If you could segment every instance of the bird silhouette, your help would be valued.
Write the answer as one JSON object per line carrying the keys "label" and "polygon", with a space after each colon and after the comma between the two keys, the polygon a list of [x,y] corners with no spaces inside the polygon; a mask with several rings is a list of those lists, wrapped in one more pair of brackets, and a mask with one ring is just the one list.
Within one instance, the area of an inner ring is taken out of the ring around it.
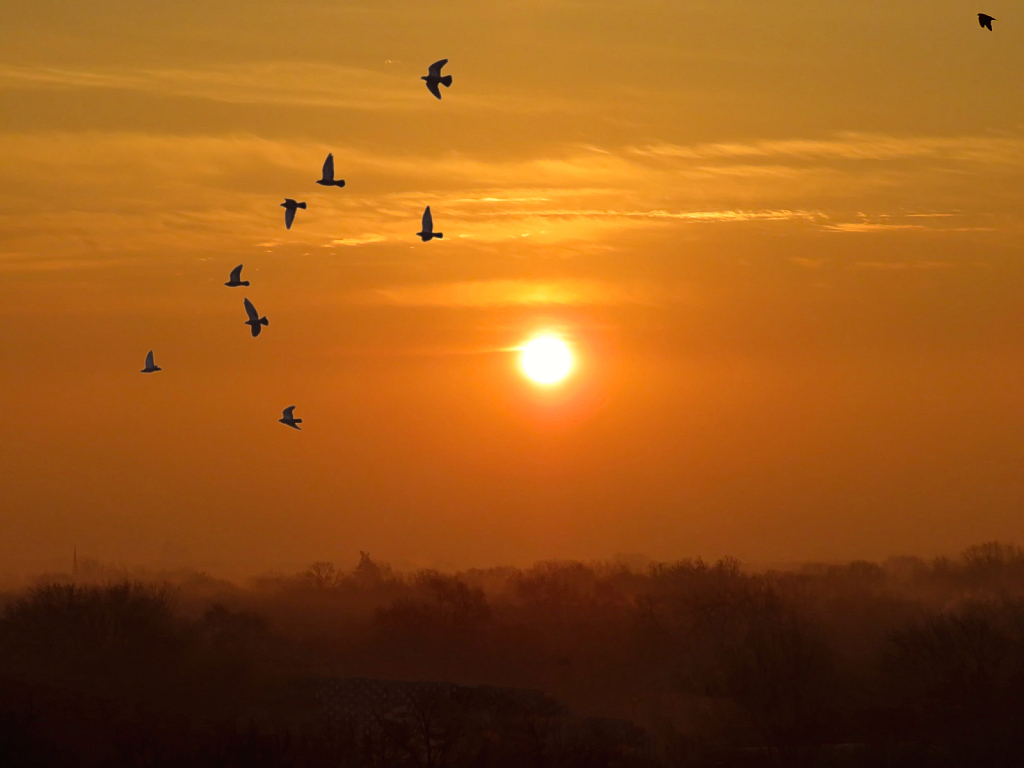
{"label": "bird silhouette", "polygon": [[430,206],[427,206],[422,217],[422,231],[416,233],[422,240],[423,242],[427,242],[434,238],[443,239],[443,233],[433,231],[433,224]]}
{"label": "bird silhouette", "polygon": [[251,282],[247,281],[241,281],[240,278],[243,265],[241,264],[232,270],[229,277],[229,281],[223,285],[230,287],[249,286]]}
{"label": "bird silhouette", "polygon": [[335,175],[333,154],[328,154],[322,169],[322,178],[316,181],[317,185],[345,187],[345,180],[335,180],[334,173]]}
{"label": "bird silhouette", "polygon": [[286,209],[285,216],[286,229],[290,229],[294,220],[297,208],[307,209],[307,206],[305,202],[297,202],[293,199],[286,198],[284,203],[280,205]]}
{"label": "bird silhouette", "polygon": [[989,30],[992,31],[992,26],[991,22],[996,20],[995,18],[986,14],[982,13],[978,13],[978,18],[980,26]]}
{"label": "bird silhouette", "polygon": [[145,368],[139,372],[147,374],[161,371],[162,369],[154,364],[154,354],[151,349],[146,356]]}
{"label": "bird silhouette", "polygon": [[438,99],[441,99],[439,84],[444,85],[446,88],[451,86],[452,80],[452,75],[441,76],[441,69],[448,61],[448,59],[442,59],[430,65],[427,76],[420,77],[426,82],[427,89]]}
{"label": "bird silhouette", "polygon": [[301,428],[297,425],[302,423],[302,418],[296,419],[293,415],[293,411],[297,407],[293,405],[288,407],[283,410],[283,418],[279,419],[279,422],[293,428],[301,431]]}
{"label": "bird silhouette", "polygon": [[251,326],[251,333],[253,337],[259,337],[261,330],[261,326],[268,326],[269,322],[265,316],[261,317],[252,303],[245,297],[244,304],[248,319],[245,324]]}

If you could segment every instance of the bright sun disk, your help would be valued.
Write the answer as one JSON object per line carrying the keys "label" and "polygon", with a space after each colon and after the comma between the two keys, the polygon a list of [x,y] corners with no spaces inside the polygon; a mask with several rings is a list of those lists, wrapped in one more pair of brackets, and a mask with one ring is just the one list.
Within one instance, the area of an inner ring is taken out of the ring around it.
{"label": "bright sun disk", "polygon": [[521,362],[523,369],[528,377],[536,382],[544,384],[554,383],[564,378],[568,373],[572,364],[572,356],[566,344],[560,340],[552,337],[540,337],[529,342],[523,348]]}

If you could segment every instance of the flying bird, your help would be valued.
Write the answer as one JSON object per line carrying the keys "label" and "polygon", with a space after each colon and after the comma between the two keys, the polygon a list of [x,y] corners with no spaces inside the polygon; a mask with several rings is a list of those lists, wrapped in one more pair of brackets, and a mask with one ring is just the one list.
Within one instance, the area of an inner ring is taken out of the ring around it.
{"label": "flying bird", "polygon": [[265,316],[261,317],[252,303],[245,297],[244,304],[248,319],[245,324],[251,326],[251,333],[253,337],[259,337],[261,330],[261,326],[268,326],[269,322]]}
{"label": "flying bird", "polygon": [[441,69],[448,61],[448,59],[443,59],[431,64],[428,70],[428,75],[420,78],[426,82],[427,89],[438,99],[441,99],[439,84],[444,85],[446,88],[451,86],[452,80],[452,75],[441,76]]}
{"label": "flying bird", "polygon": [[328,154],[322,169],[322,178],[316,181],[317,185],[345,187],[345,180],[335,180],[334,173],[335,175],[333,154]]}
{"label": "flying bird", "polygon": [[433,224],[430,206],[427,206],[422,217],[422,231],[415,233],[421,238],[423,242],[427,242],[434,238],[443,239],[443,233],[433,231]]}
{"label": "flying bird", "polygon": [[288,407],[283,410],[283,418],[279,419],[279,422],[293,428],[301,431],[301,428],[297,425],[302,423],[302,418],[296,419],[293,415],[293,411],[297,407],[293,405]]}
{"label": "flying bird", "polygon": [[989,15],[982,13],[978,13],[978,18],[980,26],[989,30],[992,31],[992,26],[991,22],[996,20],[995,18]]}
{"label": "flying bird", "polygon": [[297,208],[307,209],[307,206],[305,202],[297,202],[293,199],[286,198],[284,203],[280,205],[286,209],[285,216],[286,229],[290,229],[294,220]]}
{"label": "flying bird", "polygon": [[251,282],[247,281],[241,281],[240,278],[243,265],[241,264],[232,270],[229,277],[229,281],[223,285],[230,287],[249,286]]}
{"label": "flying bird", "polygon": [[162,369],[154,364],[154,354],[151,349],[146,356],[145,367],[140,372],[145,374],[157,372],[161,371]]}

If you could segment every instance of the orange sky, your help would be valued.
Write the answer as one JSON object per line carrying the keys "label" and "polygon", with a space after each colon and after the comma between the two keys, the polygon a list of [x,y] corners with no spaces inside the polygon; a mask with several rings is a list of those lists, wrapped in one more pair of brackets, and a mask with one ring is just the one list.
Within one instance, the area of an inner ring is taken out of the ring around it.
{"label": "orange sky", "polygon": [[[1000,19],[990,34],[963,3],[606,2],[303,2],[212,0],[165,3],[7,0],[0,35],[0,434],[0,573],[66,567],[71,549],[105,560],[250,573],[323,559],[352,563],[361,549],[402,566],[462,566],[641,553],[657,559],[728,554],[759,563],[948,552],[985,539],[1022,540],[1024,442],[1024,248],[1024,19],[1002,0],[982,9]],[[542,330],[562,335],[577,356],[571,380],[545,391],[522,378],[514,349]],[[455,83],[438,103],[417,78],[442,56]],[[272,323],[257,341],[244,328],[243,291]],[[327,151],[349,185],[341,191],[313,185]],[[445,239],[424,244],[414,237],[426,203]],[[286,195],[309,202],[288,232],[278,205]],[[250,289],[223,288],[230,268],[244,261]],[[275,421],[289,404],[305,421],[300,435]],[[163,373],[138,375],[150,347]]]}

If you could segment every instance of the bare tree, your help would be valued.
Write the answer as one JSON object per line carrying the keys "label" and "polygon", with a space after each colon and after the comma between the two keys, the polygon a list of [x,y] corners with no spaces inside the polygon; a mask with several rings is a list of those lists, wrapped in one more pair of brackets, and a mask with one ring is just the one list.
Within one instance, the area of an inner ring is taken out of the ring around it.
{"label": "bare tree", "polygon": [[336,585],[339,577],[334,565],[329,562],[319,561],[312,564],[304,575],[319,589],[325,589]]}

